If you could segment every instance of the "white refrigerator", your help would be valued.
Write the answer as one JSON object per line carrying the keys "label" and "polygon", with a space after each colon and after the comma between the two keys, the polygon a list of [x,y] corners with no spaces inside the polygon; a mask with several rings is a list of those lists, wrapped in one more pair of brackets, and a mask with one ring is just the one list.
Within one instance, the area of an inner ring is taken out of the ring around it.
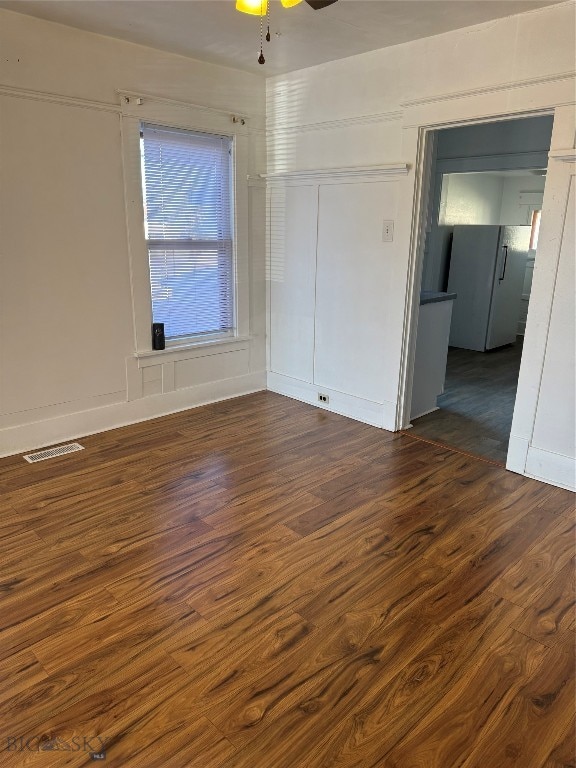
{"label": "white refrigerator", "polygon": [[454,227],[449,273],[448,292],[457,294],[453,310],[449,346],[479,351],[485,351],[515,342],[521,305],[521,299],[530,242],[531,226],[520,226],[463,225]]}

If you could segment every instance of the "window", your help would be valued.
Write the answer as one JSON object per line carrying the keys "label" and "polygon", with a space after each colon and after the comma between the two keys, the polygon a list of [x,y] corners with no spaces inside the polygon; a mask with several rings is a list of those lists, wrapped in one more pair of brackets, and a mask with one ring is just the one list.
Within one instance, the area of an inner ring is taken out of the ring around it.
{"label": "window", "polygon": [[541,219],[541,210],[533,210],[531,218],[531,227],[530,244],[529,246],[530,250],[536,250],[537,246]]}
{"label": "window", "polygon": [[230,137],[141,124],[141,147],[145,232],[149,260],[153,322],[164,322],[166,339],[175,341],[191,337],[231,335],[234,329],[234,256],[232,214],[232,141]]}

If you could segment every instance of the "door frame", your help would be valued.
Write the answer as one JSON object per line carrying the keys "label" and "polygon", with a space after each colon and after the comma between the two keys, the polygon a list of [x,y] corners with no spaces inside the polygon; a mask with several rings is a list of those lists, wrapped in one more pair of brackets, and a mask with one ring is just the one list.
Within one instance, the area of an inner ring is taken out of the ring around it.
{"label": "door frame", "polygon": [[[430,213],[432,190],[432,159],[436,132],[441,129],[552,114],[554,120],[542,217],[544,228],[549,219],[556,220],[559,207],[566,206],[568,190],[555,158],[574,163],[574,117],[573,98],[558,99],[559,94],[551,94],[536,86],[522,90],[510,86],[514,99],[506,98],[505,103],[515,102],[516,110],[498,110],[499,97],[488,98],[483,103],[484,110],[479,110],[478,99],[473,97],[435,102],[415,102],[407,106],[404,121],[403,143],[406,157],[413,159],[413,183],[402,202],[410,211],[407,274],[398,385],[398,393],[395,429],[399,430],[409,428],[419,307],[419,292],[422,278],[425,235]],[[523,353],[506,468],[525,475],[529,447],[535,424],[538,399],[534,394],[539,392],[542,376],[560,248],[559,242],[554,252],[549,248],[544,256],[549,262],[547,270],[539,270],[535,275],[531,305],[536,301],[540,306],[528,313],[546,321],[546,333],[533,322],[527,321],[525,340],[531,351],[528,357]]]}

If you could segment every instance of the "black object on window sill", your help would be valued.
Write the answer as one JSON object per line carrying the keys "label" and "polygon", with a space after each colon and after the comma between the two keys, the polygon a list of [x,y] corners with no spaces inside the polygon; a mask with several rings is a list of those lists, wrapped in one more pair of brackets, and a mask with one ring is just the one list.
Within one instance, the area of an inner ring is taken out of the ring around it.
{"label": "black object on window sill", "polygon": [[153,350],[165,350],[165,338],[164,323],[152,323],[152,346]]}

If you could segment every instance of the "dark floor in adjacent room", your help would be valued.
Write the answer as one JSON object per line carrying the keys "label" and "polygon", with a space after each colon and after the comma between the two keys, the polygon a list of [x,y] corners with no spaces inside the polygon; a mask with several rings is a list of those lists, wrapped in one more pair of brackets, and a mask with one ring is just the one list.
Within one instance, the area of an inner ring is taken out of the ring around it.
{"label": "dark floor in adjacent room", "polygon": [[453,448],[489,459],[505,465],[519,374],[523,337],[517,337],[516,344],[484,353],[454,348],[449,348],[445,392],[438,399],[439,410],[414,420],[411,434],[435,441]]}

